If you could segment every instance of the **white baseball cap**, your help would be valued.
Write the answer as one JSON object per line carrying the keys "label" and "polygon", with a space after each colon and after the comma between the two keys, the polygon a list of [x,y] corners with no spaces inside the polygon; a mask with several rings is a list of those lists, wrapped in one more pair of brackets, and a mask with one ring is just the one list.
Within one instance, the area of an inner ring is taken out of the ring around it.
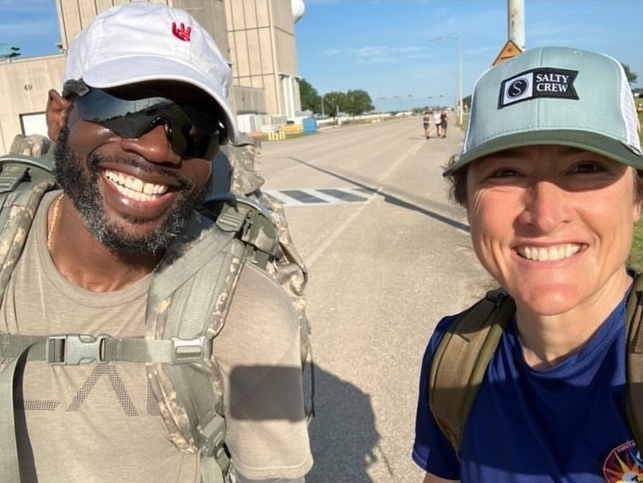
{"label": "white baseball cap", "polygon": [[183,10],[170,8],[159,3],[137,2],[113,7],[100,13],[89,26],[77,35],[68,49],[63,83],[72,80],[81,80],[90,87],[108,88],[155,80],[171,80],[188,83],[207,93],[220,108],[220,117],[232,142],[238,139],[235,117],[228,103],[229,92],[232,81],[232,72],[209,33],[201,27],[191,15]]}
{"label": "white baseball cap", "polygon": [[449,175],[474,160],[502,150],[524,146],[548,144],[569,146],[592,151],[639,169],[643,169],[643,155],[638,134],[640,128],[632,93],[623,68],[619,62],[606,55],[571,48],[557,47],[544,47],[529,50],[490,69],[481,76],[474,89],[469,125],[459,159],[444,172]]}

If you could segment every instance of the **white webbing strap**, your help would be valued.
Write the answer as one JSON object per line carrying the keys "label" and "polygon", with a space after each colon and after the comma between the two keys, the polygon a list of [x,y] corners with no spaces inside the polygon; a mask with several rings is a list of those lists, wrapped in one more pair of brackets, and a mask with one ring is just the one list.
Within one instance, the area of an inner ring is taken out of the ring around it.
{"label": "white webbing strap", "polygon": [[[18,364],[22,360],[24,360],[24,354],[29,352],[34,347],[44,345],[44,341],[34,341],[22,347],[14,357],[3,357],[6,364],[0,373],[0,467],[2,470],[0,473],[0,483],[19,483],[21,482],[14,411],[14,381]],[[2,342],[0,347],[5,348],[4,342]]]}
{"label": "white webbing strap", "polygon": [[14,400],[13,387],[15,372],[20,358],[16,357],[8,363],[0,373],[0,469],[0,483],[21,483],[20,471],[17,447],[14,412]]}

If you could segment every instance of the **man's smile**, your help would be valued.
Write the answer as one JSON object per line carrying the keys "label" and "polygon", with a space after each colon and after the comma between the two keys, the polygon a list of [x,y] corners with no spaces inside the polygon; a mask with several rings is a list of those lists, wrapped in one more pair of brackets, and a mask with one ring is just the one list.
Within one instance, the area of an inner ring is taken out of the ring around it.
{"label": "man's smile", "polygon": [[116,190],[126,197],[141,202],[146,202],[158,200],[164,194],[168,191],[169,187],[163,184],[158,184],[145,182],[140,179],[130,175],[115,171],[108,170],[104,170],[105,178],[109,180]]}

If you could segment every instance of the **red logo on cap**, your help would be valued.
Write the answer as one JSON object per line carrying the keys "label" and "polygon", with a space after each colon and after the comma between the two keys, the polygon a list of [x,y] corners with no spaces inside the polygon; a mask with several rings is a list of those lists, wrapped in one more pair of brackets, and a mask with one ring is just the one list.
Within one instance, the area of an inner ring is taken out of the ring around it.
{"label": "red logo on cap", "polygon": [[174,36],[181,40],[186,41],[190,41],[191,32],[192,28],[188,26],[186,30],[185,24],[181,23],[179,28],[177,28],[176,22],[172,22],[172,32]]}

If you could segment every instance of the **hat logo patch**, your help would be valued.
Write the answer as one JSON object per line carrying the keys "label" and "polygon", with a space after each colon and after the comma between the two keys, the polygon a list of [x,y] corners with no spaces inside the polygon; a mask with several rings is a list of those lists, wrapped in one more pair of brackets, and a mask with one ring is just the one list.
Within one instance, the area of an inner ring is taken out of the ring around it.
{"label": "hat logo patch", "polygon": [[512,99],[518,98],[525,94],[531,85],[531,79],[523,78],[519,78],[511,83],[508,87],[507,92],[507,96]]}
{"label": "hat logo patch", "polygon": [[181,23],[178,28],[176,22],[172,22],[172,32],[174,36],[183,41],[189,42],[190,40],[192,28],[188,26],[186,30],[185,24]]}
{"label": "hat logo patch", "polygon": [[574,87],[574,82],[579,71],[550,68],[540,68],[527,71],[505,80],[501,83],[498,109],[517,103],[533,99],[544,98],[557,98],[578,100],[579,98]]}

